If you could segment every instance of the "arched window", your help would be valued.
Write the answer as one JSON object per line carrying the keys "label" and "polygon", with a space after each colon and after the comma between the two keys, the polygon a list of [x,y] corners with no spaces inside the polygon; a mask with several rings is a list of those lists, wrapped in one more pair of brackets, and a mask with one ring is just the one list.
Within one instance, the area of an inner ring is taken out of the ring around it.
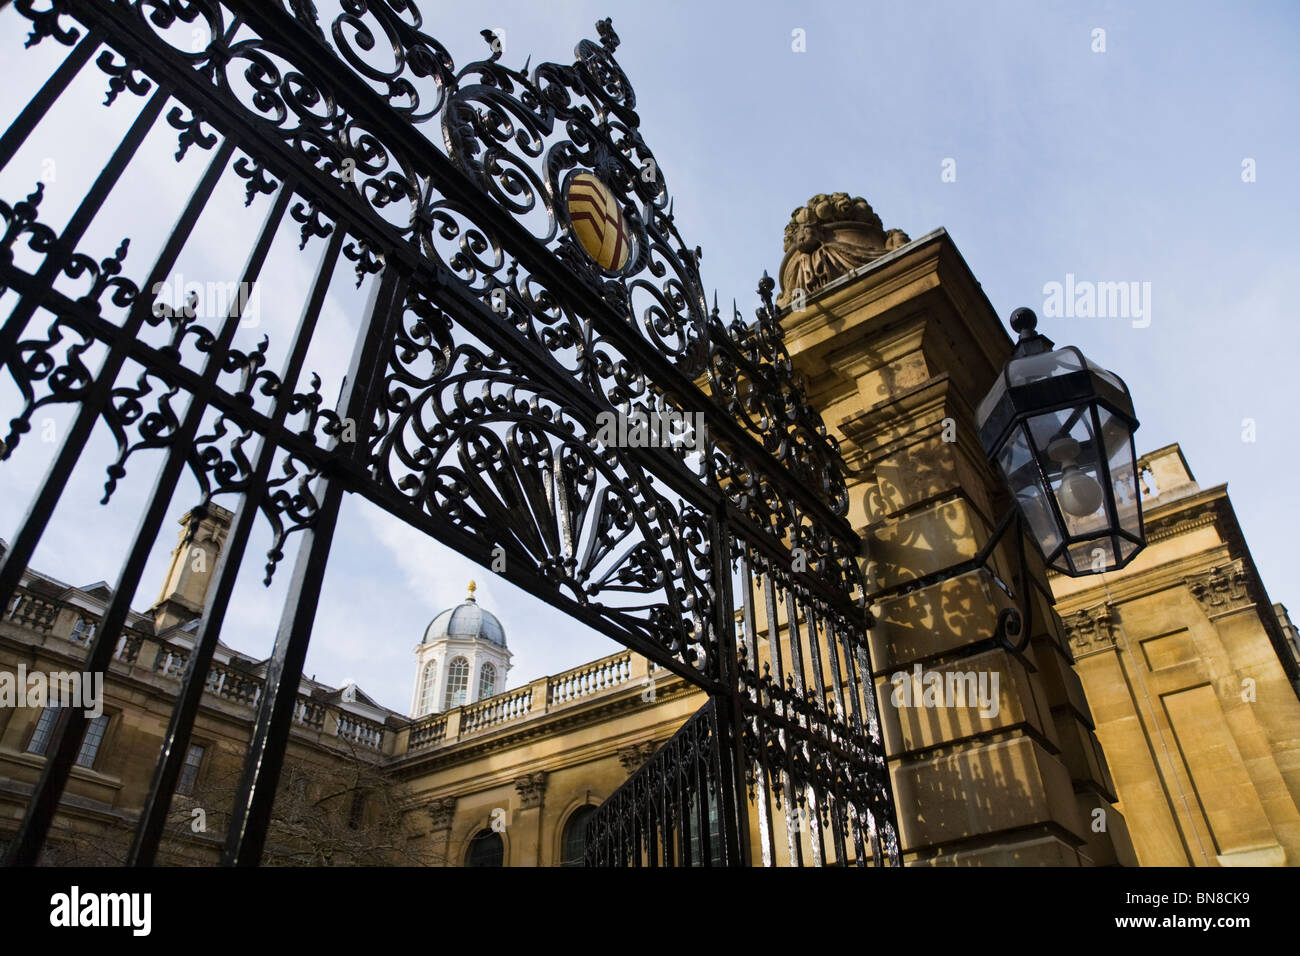
{"label": "arched window", "polygon": [[447,673],[447,683],[443,710],[448,710],[466,704],[467,691],[469,678],[469,662],[463,657],[457,657],[450,662]]}
{"label": "arched window", "polygon": [[467,855],[466,865],[472,867],[503,867],[504,849],[503,842],[499,834],[489,829],[482,829],[471,841]]}
{"label": "arched window", "polygon": [[426,666],[423,672],[416,716],[422,716],[431,712],[435,704],[436,682],[436,661],[430,661]]}
{"label": "arched window", "polygon": [[490,663],[485,663],[482,668],[481,672],[477,699],[481,700],[493,696],[496,689],[496,672],[494,666]]}
{"label": "arched window", "polygon": [[587,805],[578,808],[570,815],[563,831],[561,866],[574,867],[583,866],[586,846],[586,825],[596,810],[595,806]]}

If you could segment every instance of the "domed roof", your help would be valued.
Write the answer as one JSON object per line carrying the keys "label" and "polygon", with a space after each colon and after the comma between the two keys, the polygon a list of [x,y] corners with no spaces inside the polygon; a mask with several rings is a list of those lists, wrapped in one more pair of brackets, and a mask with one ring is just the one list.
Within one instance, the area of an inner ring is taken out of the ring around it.
{"label": "domed roof", "polygon": [[445,638],[481,639],[502,647],[507,646],[503,627],[495,616],[479,607],[474,596],[476,585],[472,580],[469,585],[469,593],[465,602],[442,612],[435,617],[426,630],[422,643],[427,644]]}

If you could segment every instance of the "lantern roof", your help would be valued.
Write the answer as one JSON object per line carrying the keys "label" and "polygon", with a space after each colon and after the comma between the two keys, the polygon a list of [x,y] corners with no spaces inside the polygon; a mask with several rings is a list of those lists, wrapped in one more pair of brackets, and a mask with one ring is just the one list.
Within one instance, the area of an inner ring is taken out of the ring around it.
{"label": "lantern roof", "polygon": [[1020,335],[1015,351],[996,381],[977,408],[976,419],[985,453],[992,454],[1002,442],[1017,417],[1097,401],[1128,421],[1132,431],[1138,424],[1129,390],[1120,377],[1092,362],[1075,346],[1055,348],[1051,339],[1036,331],[1037,318],[1031,310],[1022,307],[1012,314],[1011,325]]}

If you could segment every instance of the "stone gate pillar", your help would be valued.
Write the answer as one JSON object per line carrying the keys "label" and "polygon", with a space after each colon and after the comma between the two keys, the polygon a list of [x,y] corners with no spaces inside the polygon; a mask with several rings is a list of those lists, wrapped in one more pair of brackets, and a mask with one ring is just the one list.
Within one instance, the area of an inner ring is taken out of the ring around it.
{"label": "stone gate pillar", "polygon": [[[879,601],[871,637],[872,661],[907,864],[1043,865],[1105,865],[1136,863],[1108,772],[1038,554],[1030,548],[1031,572],[1037,588],[1029,647],[1020,655],[989,644],[1000,608],[1012,605],[989,570],[959,570],[976,554],[1011,501],[979,445],[973,412],[1013,349],[1010,337],[945,230],[911,241],[899,229],[886,232],[866,201],[836,194],[817,197],[797,211],[786,232],[780,284],[787,347],[808,385],[810,400],[843,445],[851,500],[849,519],[865,541],[864,567],[872,592],[917,585]],[[1014,581],[1010,534],[992,561],[1002,581]]]}

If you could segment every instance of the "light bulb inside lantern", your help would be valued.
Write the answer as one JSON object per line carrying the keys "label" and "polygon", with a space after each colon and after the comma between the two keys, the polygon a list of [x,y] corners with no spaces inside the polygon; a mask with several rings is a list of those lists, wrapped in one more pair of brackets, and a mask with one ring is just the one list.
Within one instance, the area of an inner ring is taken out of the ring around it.
{"label": "light bulb inside lantern", "polygon": [[1076,462],[1080,451],[1080,443],[1067,436],[1061,436],[1050,443],[1047,450],[1050,457],[1062,465],[1062,479],[1056,496],[1064,512],[1076,517],[1087,517],[1093,515],[1101,505],[1103,497],[1102,489],[1096,480],[1079,469]]}
{"label": "light bulb inside lantern", "polygon": [[1095,479],[1083,472],[1075,465],[1071,464],[1065,468],[1057,496],[1063,509],[1069,514],[1076,517],[1087,517],[1095,513],[1101,505],[1103,496],[1101,487]]}

